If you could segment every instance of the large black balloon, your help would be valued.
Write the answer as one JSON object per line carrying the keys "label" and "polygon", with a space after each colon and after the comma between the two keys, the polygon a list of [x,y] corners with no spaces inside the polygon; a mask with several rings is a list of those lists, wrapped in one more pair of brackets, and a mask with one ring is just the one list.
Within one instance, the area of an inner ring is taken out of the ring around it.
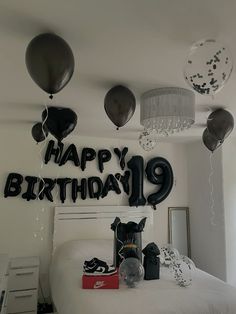
{"label": "large black balloon", "polygon": [[207,120],[207,127],[209,131],[217,140],[224,141],[225,137],[226,139],[232,131],[234,127],[234,119],[231,113],[223,109],[218,109],[216,110],[210,114]]}
{"label": "large black balloon", "polygon": [[214,151],[222,145],[223,141],[221,141],[217,139],[211,134],[207,128],[206,128],[203,133],[202,138],[204,144],[208,149],[209,150],[213,153]]}
{"label": "large black balloon", "polygon": [[[156,208],[156,204],[160,203],[165,199],[166,199],[170,192],[171,192],[173,185],[173,173],[172,168],[169,162],[165,159],[161,157],[155,157],[148,161],[145,171],[146,171],[147,179],[152,183],[158,186],[159,186],[159,188],[157,192],[149,195],[147,199],[148,203],[152,205],[155,210]],[[157,168],[161,169],[161,173],[157,173]]]}
{"label": "large black balloon", "polygon": [[46,126],[44,125],[43,127],[42,123],[36,123],[32,128],[32,132],[31,130],[32,136],[37,143],[44,141],[48,135],[48,131]]}
{"label": "large black balloon", "polygon": [[118,128],[123,126],[130,120],[133,115],[135,111],[136,106],[136,102],[134,94],[127,88],[123,86],[115,86],[109,90],[105,97],[104,104],[104,106],[106,113],[110,119]]}
{"label": "large black balloon", "polygon": [[46,125],[50,133],[60,142],[68,135],[73,131],[76,126],[77,122],[77,116],[75,112],[69,108],[53,107],[49,107],[47,110],[45,109],[42,114],[42,118]]}
{"label": "large black balloon", "polygon": [[49,94],[55,94],[62,90],[70,80],[73,74],[74,70],[74,58],[73,53],[70,47],[65,40],[58,36],[54,34],[48,33],[44,33],[46,34],[41,34],[32,39],[27,48],[25,58],[28,71],[31,77],[39,87]]}
{"label": "large black balloon", "polygon": [[129,198],[129,205],[138,207],[139,206],[143,206],[146,204],[146,200],[143,194],[143,177],[144,161],[142,156],[134,156],[128,161],[127,165],[130,170],[131,170],[132,174],[132,190],[131,195]]}

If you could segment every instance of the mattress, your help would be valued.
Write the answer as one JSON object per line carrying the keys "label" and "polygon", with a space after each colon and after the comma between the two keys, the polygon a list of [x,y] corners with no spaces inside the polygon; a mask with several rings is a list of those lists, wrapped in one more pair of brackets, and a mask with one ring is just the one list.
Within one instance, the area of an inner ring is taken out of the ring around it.
{"label": "mattress", "polygon": [[216,278],[198,269],[193,272],[193,282],[191,286],[185,288],[178,286],[168,268],[161,267],[160,280],[144,281],[140,282],[136,288],[129,288],[122,284],[119,290],[86,290],[82,289],[81,281],[83,265],[84,260],[90,259],[95,256],[111,262],[113,253],[112,251],[113,245],[112,241],[106,240],[75,240],[64,244],[57,249],[53,257],[50,272],[50,282],[53,301],[59,314],[143,314],[209,314],[236,314],[236,289]]}

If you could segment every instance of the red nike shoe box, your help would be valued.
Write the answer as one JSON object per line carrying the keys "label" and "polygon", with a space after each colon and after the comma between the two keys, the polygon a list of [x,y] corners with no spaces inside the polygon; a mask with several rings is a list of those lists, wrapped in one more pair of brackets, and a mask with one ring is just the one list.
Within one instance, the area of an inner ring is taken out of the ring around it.
{"label": "red nike shoe box", "polygon": [[119,277],[118,273],[115,274],[107,276],[89,276],[83,275],[82,278],[82,288],[85,289],[119,289]]}

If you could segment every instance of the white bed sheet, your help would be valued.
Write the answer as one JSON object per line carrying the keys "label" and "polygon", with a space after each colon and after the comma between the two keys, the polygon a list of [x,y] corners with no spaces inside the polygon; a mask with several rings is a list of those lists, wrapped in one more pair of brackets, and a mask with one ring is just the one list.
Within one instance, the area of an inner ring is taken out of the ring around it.
{"label": "white bed sheet", "polygon": [[136,288],[130,289],[125,286],[120,286],[120,290],[85,290],[81,288],[82,267],[85,259],[89,259],[94,256],[112,261],[112,249],[113,245],[112,241],[106,240],[77,240],[66,243],[59,248],[54,255],[52,262],[50,273],[50,282],[53,301],[59,314],[163,314],[236,314],[236,289],[216,278],[200,270],[195,270],[192,286],[185,288],[179,287],[175,282],[167,268],[161,267],[161,280],[143,281]]}

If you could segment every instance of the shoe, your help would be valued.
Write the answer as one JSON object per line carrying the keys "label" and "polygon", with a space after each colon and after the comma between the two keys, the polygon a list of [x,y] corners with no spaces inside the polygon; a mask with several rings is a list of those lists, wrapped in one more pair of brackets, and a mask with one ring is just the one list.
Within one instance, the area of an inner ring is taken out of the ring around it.
{"label": "shoe", "polygon": [[83,267],[84,270],[92,268],[97,264],[98,264],[105,267],[107,264],[107,263],[103,261],[98,259],[98,258],[95,257],[89,261],[85,261]]}
{"label": "shoe", "polygon": [[96,261],[93,261],[89,266],[85,266],[84,264],[84,274],[88,276],[98,276],[96,275],[104,276],[111,275],[117,273],[117,270],[112,266],[107,265],[107,263],[103,261],[96,259]]}

